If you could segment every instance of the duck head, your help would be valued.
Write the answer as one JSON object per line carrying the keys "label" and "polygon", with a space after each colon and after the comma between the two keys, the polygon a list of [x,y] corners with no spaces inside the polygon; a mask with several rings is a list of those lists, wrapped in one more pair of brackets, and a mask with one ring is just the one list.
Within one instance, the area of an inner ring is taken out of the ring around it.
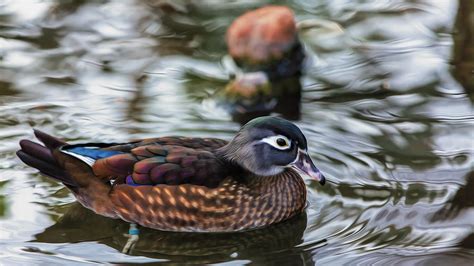
{"label": "duck head", "polygon": [[293,168],[309,176],[322,184],[325,184],[325,178],[312,161],[307,151],[307,142],[305,137],[299,128],[291,122],[281,118],[265,116],[253,119],[243,126],[231,142],[221,148],[218,152],[223,158],[237,165],[258,176],[273,176],[281,173],[287,168]]}

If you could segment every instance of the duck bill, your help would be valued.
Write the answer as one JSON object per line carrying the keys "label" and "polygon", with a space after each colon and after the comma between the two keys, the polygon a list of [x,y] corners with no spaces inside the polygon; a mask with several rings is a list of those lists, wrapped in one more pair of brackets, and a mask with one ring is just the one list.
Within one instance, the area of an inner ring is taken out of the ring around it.
{"label": "duck bill", "polygon": [[307,175],[312,178],[318,181],[321,185],[325,184],[326,180],[324,176],[320,171],[314,164],[309,156],[306,151],[300,150],[298,152],[298,156],[294,163],[293,162],[293,167],[294,167]]}

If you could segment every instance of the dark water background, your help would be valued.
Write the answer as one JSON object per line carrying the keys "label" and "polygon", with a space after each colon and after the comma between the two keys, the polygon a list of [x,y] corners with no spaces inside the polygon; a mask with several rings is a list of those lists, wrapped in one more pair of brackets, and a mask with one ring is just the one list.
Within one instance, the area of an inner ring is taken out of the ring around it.
{"label": "dark water background", "polygon": [[474,9],[472,1],[430,0],[358,1],[341,0],[274,2],[290,6],[295,12],[298,21],[307,21],[300,34],[309,55],[305,75],[301,78],[302,96],[298,124],[307,136],[312,157],[332,182],[324,187],[308,180],[309,204],[306,214],[284,223],[261,230],[228,235],[175,234],[144,230],[132,255],[119,253],[126,240],[127,224],[97,216],[74,204],[74,199],[66,189],[22,164],[15,156],[19,139],[32,137],[32,126],[71,141],[116,141],[172,134],[231,138],[239,126],[213,97],[226,85],[228,72],[224,34],[231,21],[244,11],[270,3],[266,1],[73,1],[30,1],[2,0],[0,4],[0,257],[2,264],[58,264],[183,262],[196,263],[272,263],[336,265],[345,264],[472,265],[474,258],[474,147],[473,82],[474,56]]}

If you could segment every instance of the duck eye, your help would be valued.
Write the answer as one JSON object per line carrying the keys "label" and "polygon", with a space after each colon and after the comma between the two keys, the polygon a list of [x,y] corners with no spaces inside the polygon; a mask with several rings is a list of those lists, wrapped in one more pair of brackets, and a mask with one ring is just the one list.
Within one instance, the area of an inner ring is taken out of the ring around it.
{"label": "duck eye", "polygon": [[288,145],[285,139],[281,138],[278,138],[276,141],[276,142],[280,147],[284,147]]}
{"label": "duck eye", "polygon": [[286,150],[290,148],[291,141],[286,137],[281,135],[275,135],[277,136],[272,136],[261,139],[260,142],[266,143],[277,149],[282,150]]}

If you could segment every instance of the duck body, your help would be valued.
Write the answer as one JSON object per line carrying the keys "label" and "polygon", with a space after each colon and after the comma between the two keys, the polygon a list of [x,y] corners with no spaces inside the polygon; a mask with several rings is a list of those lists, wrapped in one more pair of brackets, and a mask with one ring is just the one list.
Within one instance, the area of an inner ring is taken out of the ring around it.
{"label": "duck body", "polygon": [[[259,154],[257,146],[262,146],[262,151],[272,149],[264,142],[251,145],[242,144],[242,138],[247,138],[252,127],[237,135],[232,142],[211,138],[162,137],[118,144],[95,143],[70,145],[40,131],[35,131],[35,135],[45,146],[26,140],[20,142],[21,150],[17,152],[21,160],[48,176],[60,181],[71,190],[79,202],[84,206],[103,216],[120,219],[147,227],[165,231],[202,232],[233,232],[259,228],[286,220],[303,211],[306,203],[306,190],[304,182],[297,170],[293,168],[273,165],[268,166],[268,160],[284,164],[286,152],[279,157],[274,154]],[[256,156],[266,158],[267,162],[243,162],[241,152],[250,159]],[[268,134],[265,130],[260,129],[251,134]],[[246,154],[255,149],[257,155]],[[315,177],[323,178],[318,171]]]}

